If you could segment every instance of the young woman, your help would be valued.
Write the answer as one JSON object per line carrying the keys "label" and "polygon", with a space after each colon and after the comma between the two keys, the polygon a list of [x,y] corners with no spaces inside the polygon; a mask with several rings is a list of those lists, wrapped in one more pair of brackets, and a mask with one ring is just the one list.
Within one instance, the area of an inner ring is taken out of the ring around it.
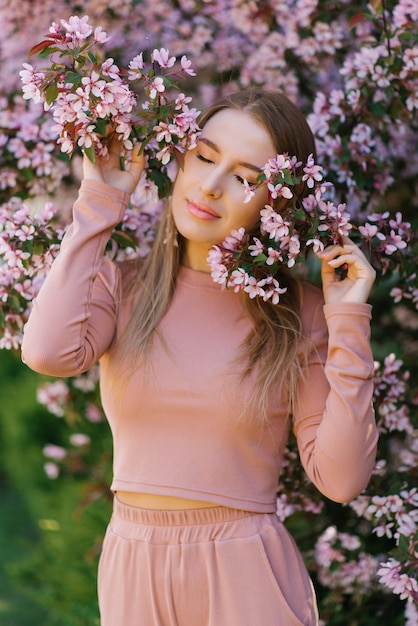
{"label": "young woman", "polygon": [[[303,116],[287,98],[275,92],[250,91],[233,95],[208,110],[199,121],[202,129],[197,148],[187,153],[183,170],[179,171],[151,253],[145,261],[116,264],[103,256],[112,229],[120,220],[140,176],[144,161],[135,157],[128,171],[120,171],[117,145],[108,160],[84,161],[84,179],[74,208],[73,221],[26,325],[22,358],[32,369],[55,376],[73,376],[85,371],[100,359],[102,401],[114,437],[114,512],[108,528],[99,565],[99,598],[102,626],[311,626],[318,623],[316,604],[311,582],[295,543],[275,514],[277,483],[290,427],[295,431],[302,463],[309,477],[325,496],[341,503],[350,500],[365,488],[374,464],[377,435],[372,407],[373,361],[369,343],[370,305],[366,303],[375,273],[360,250],[348,239],[321,252],[323,292],[284,272],[279,281],[288,288],[276,306],[221,287],[212,281],[207,262],[208,250],[240,226],[258,232],[260,212],[268,200],[265,185],[258,188],[250,201],[244,204],[243,180],[253,183],[265,162],[278,153],[289,153],[304,162],[314,150],[313,137]],[[345,264],[348,268],[346,279],[337,280],[335,270]]]}

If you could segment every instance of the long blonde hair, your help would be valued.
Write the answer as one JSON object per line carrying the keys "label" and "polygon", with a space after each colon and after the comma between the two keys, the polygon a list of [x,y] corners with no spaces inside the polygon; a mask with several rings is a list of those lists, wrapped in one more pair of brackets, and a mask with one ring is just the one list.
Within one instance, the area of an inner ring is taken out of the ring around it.
{"label": "long blonde hair", "polygon": [[[268,400],[271,390],[278,388],[287,394],[290,408],[294,401],[297,383],[301,374],[301,364],[298,355],[302,333],[300,314],[300,286],[298,282],[284,267],[279,278],[280,284],[288,288],[276,306],[259,298],[251,299],[242,293],[236,295],[242,298],[246,311],[253,323],[253,327],[242,347],[241,353],[234,363],[243,382],[252,372],[256,372],[255,392],[247,409],[248,414],[267,415]],[[137,262],[134,273],[134,280],[126,281],[122,298],[130,297],[135,301],[126,330],[117,347],[117,353],[132,371],[139,360],[148,364],[151,345],[158,332],[158,324],[168,309],[173,295],[184,248],[183,236],[176,233],[176,245],[172,245],[175,228],[169,201],[162,216],[153,247],[148,257]],[[247,112],[267,129],[273,140],[277,153],[287,153],[304,162],[310,154],[316,154],[313,135],[303,115],[289,99],[279,92],[250,89],[230,95],[209,108],[200,117],[199,124],[202,129],[206,122],[218,112],[227,108]],[[302,184],[297,195],[303,198],[304,190]],[[140,298],[135,297],[139,289],[141,294]]]}

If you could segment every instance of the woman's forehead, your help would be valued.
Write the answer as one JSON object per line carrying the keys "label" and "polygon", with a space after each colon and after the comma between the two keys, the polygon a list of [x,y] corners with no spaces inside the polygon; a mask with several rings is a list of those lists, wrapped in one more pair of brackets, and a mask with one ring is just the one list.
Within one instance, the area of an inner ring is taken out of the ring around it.
{"label": "woman's forehead", "polygon": [[254,164],[259,168],[270,158],[274,156],[276,152],[272,138],[267,128],[247,112],[228,108],[217,112],[207,121],[198,140],[217,152],[222,153],[236,153],[237,159],[248,164]]}

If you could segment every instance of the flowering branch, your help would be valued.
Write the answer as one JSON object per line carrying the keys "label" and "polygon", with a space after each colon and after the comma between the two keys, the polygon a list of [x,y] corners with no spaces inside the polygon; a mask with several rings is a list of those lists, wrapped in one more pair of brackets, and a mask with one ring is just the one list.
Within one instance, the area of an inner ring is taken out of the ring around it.
{"label": "flowering branch", "polygon": [[[404,265],[404,258],[399,253],[407,249],[408,245],[414,238],[410,223],[402,221],[402,215],[398,213],[395,219],[391,219],[388,212],[382,215],[376,214],[369,215],[367,223],[355,230],[345,204],[333,204],[333,185],[324,181],[322,168],[315,163],[312,155],[303,163],[287,154],[279,154],[267,162],[257,180],[257,186],[267,185],[269,201],[260,212],[260,238],[247,233],[244,228],[236,229],[222,243],[211,248],[208,257],[212,278],[224,288],[231,288],[236,292],[243,290],[252,298],[258,296],[277,305],[286,289],[281,287],[277,277],[282,263],[290,268],[299,262],[305,260],[310,249],[316,252],[323,249],[328,245],[340,242],[342,237],[353,233],[369,254],[372,263],[384,274],[391,270],[397,270]],[[256,189],[246,183],[244,187],[245,203],[254,195]],[[305,185],[309,192],[304,198],[299,197],[301,185]],[[276,205],[285,203],[285,208],[281,209]]]}
{"label": "flowering branch", "polygon": [[29,54],[50,59],[50,66],[37,71],[28,63],[23,63],[24,69],[20,72],[24,98],[43,103],[45,110],[52,109],[58,141],[61,151],[71,156],[78,146],[94,162],[96,155],[107,156],[112,138],[118,138],[126,154],[138,143],[138,152],[145,152],[148,158],[148,176],[157,186],[161,198],[169,193],[171,182],[167,172],[167,165],[175,158],[180,161],[185,150],[194,147],[198,128],[196,121],[198,110],[189,108],[191,99],[180,92],[170,97],[167,92],[178,89],[175,79],[195,75],[187,56],[181,56],[179,68],[175,69],[176,59],[164,48],[154,50],[149,63],[145,63],[142,52],[131,60],[127,69],[119,68],[112,58],[103,59],[99,47],[110,39],[100,26],[93,30],[87,15],[81,18],[73,16],[67,21],[62,19],[59,24],[53,22],[45,39],[30,49]]}
{"label": "flowering branch", "polygon": [[[42,211],[33,214],[30,206],[16,196],[0,207],[0,349],[18,349],[22,341],[23,327],[28,318],[32,301],[36,297],[57,253],[66,229],[59,222],[56,217],[57,211],[52,203],[48,201]],[[142,201],[134,195],[130,206],[126,210],[121,222],[113,231],[106,254],[120,260],[148,254],[154,238],[156,226],[160,216],[160,205],[156,206],[154,211],[144,210],[140,212],[136,209]]]}

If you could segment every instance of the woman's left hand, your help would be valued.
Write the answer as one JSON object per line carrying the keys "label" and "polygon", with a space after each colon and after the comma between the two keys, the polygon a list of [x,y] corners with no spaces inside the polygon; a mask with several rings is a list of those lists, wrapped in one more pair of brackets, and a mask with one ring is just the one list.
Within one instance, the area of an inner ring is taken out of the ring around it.
{"label": "woman's left hand", "polygon": [[[321,273],[324,296],[326,303],[346,302],[357,302],[362,303],[367,302],[370,292],[376,276],[376,273],[359,247],[347,237],[343,237],[341,245],[337,244],[328,247],[322,251],[317,253],[317,257],[322,261]],[[345,267],[345,277],[341,278],[337,276],[335,270]]]}

